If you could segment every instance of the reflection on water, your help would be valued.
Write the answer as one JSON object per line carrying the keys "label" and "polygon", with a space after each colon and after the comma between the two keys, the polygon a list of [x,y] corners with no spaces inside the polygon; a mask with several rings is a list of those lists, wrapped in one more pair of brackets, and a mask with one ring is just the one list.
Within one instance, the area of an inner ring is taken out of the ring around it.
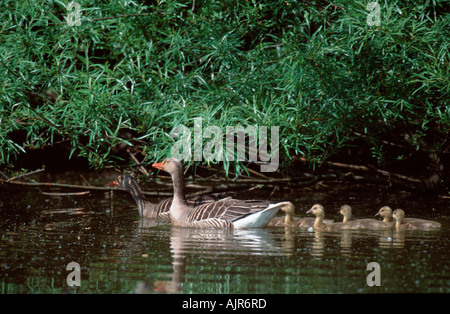
{"label": "reflection on water", "polygon": [[[338,232],[312,231],[277,227],[247,230],[219,230],[178,228],[157,220],[139,219],[132,199],[126,197],[116,200],[112,209],[108,192],[79,197],[50,197],[32,191],[0,193],[0,263],[1,267],[0,282],[3,293],[73,293],[283,293],[337,293],[450,292],[449,245],[450,234],[446,217],[441,213],[439,217],[443,224],[441,230],[428,232],[418,231],[373,230],[369,231],[345,230]],[[68,287],[66,283],[66,264],[77,261],[81,267],[81,287]],[[368,287],[366,280],[369,273],[366,269],[370,262],[377,262],[381,269],[381,286]],[[317,201],[316,196],[294,201],[300,216],[309,206]],[[370,217],[370,211],[378,211],[376,207],[365,213],[359,213],[361,217]],[[444,205],[431,204],[438,210]],[[330,208],[333,201],[328,199]],[[359,204],[362,209],[367,204]]]}
{"label": "reflection on water", "polygon": [[[170,280],[164,281],[157,281],[152,284],[139,282],[135,292],[144,293],[152,290],[160,292],[181,292],[184,278],[187,261],[187,256],[193,253],[202,255],[202,258],[207,258],[217,263],[221,261],[225,265],[229,261],[235,260],[237,256],[247,257],[251,255],[266,257],[288,255],[289,250],[284,249],[281,241],[276,241],[272,234],[266,229],[236,230],[223,229],[225,230],[182,228],[172,227],[167,232],[170,239],[170,251],[172,255],[172,262],[173,272],[170,276]],[[149,224],[149,222],[145,222],[140,226]],[[145,230],[140,232],[145,234]]]}

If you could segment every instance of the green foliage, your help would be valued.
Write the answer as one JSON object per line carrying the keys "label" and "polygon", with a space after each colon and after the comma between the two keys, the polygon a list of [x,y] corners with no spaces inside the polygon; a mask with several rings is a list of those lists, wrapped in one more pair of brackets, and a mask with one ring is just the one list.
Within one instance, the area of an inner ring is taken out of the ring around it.
{"label": "green foliage", "polygon": [[[226,126],[247,125],[280,126],[280,160],[288,163],[292,154],[320,162],[332,156],[355,138],[365,138],[375,159],[384,160],[383,140],[394,133],[393,140],[412,149],[440,151],[449,145],[446,135],[450,132],[449,83],[449,6],[446,1],[426,0],[380,1],[380,26],[367,26],[367,2],[355,1],[198,1],[120,1],[78,0],[82,10],[80,26],[67,26],[67,0],[25,1],[4,0],[0,5],[0,123],[0,162],[12,163],[14,158],[28,150],[64,143],[69,145],[72,154],[87,157],[95,167],[115,166],[121,160],[112,151],[117,144],[138,145],[146,157],[147,164],[169,155],[173,140],[169,133],[180,123],[192,128],[194,117],[202,117],[204,126],[219,126],[225,132]],[[430,133],[435,137],[431,143],[423,141]],[[124,130],[133,131],[132,138],[124,136]],[[235,171],[242,172],[243,165],[237,164]],[[231,165],[224,161],[225,170]]]}

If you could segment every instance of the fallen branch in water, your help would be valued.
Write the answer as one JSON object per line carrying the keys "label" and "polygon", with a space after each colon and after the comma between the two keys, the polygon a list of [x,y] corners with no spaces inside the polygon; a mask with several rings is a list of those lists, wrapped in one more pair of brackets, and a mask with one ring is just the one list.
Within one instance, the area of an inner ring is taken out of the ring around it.
{"label": "fallen branch in water", "polygon": [[[24,186],[39,187],[62,188],[78,189],[91,190],[106,191],[117,190],[121,190],[125,191],[125,189],[108,187],[83,185],[67,184],[62,183],[46,182],[31,182],[15,181],[11,181],[0,179],[0,184],[7,184]],[[144,194],[154,196],[171,196],[173,193],[163,192],[143,192]],[[69,194],[67,193],[60,193],[63,194]]]}
{"label": "fallen branch in water", "polygon": [[67,184],[61,183],[39,182],[30,182],[16,181],[12,181],[1,179],[0,178],[0,183],[4,183],[8,184],[26,186],[33,186],[38,187],[42,186],[46,187],[67,188],[83,189],[96,190],[111,190],[111,188],[109,187],[103,187],[91,186],[81,185]]}
{"label": "fallen branch in water", "polygon": [[40,193],[44,195],[55,196],[75,196],[86,195],[90,193],[90,191],[76,192],[58,193],[60,192],[45,192],[40,189],[39,188]]}

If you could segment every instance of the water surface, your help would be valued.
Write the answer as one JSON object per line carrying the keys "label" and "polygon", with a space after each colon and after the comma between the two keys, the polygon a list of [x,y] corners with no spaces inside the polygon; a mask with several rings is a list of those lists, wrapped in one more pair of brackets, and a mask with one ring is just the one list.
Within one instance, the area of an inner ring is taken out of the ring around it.
{"label": "water surface", "polygon": [[[409,216],[438,220],[443,224],[440,231],[349,231],[334,233],[282,228],[278,227],[246,230],[198,230],[157,224],[153,221],[139,219],[135,204],[127,193],[116,191],[112,200],[109,192],[93,192],[81,196],[45,195],[35,188],[4,186],[0,187],[0,285],[3,293],[270,293],[450,293],[449,241],[450,237],[448,211],[450,200],[433,195],[415,195],[403,192],[389,192],[373,186],[352,186],[315,190],[297,190],[281,189],[274,200],[291,200],[296,207],[297,215],[302,216],[314,203],[321,202],[327,210],[327,218],[340,219],[336,212],[341,204],[350,203],[355,209],[354,218],[372,217],[382,205],[388,204],[395,208],[401,206]],[[65,268],[72,261],[81,266],[81,287],[68,287],[66,277],[72,272]],[[375,261],[380,267],[381,286],[369,286],[366,279],[371,272],[366,266]],[[266,192],[245,197],[264,198]]]}

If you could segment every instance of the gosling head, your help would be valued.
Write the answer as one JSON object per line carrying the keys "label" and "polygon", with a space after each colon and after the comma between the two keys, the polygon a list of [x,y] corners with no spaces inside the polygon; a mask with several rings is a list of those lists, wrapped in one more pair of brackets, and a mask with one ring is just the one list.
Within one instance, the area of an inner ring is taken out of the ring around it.
{"label": "gosling head", "polygon": [[352,207],[346,204],[342,206],[341,207],[339,211],[340,214],[343,215],[344,218],[344,222],[351,220],[352,214]]}
{"label": "gosling head", "polygon": [[378,212],[375,216],[380,216],[382,217],[384,221],[391,221],[392,219],[392,209],[388,206],[383,206]]}
{"label": "gosling head", "polygon": [[405,212],[401,209],[396,209],[393,213],[393,218],[399,223],[401,223],[403,220],[405,216]]}
{"label": "gosling head", "polygon": [[314,204],[307,212],[308,214],[312,214],[316,216],[317,217],[321,217],[323,218],[325,213],[324,211],[324,207],[320,204]]}
{"label": "gosling head", "polygon": [[287,203],[287,204],[282,207],[281,206],[281,210],[287,214],[293,215],[295,210],[294,205],[290,202]]}

